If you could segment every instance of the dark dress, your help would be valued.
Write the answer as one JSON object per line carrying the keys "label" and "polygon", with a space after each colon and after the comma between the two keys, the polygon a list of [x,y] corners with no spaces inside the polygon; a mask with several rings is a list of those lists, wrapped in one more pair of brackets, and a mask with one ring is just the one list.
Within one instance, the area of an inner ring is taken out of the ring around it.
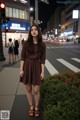
{"label": "dark dress", "polygon": [[25,84],[40,85],[42,82],[40,75],[41,73],[41,64],[45,64],[46,49],[46,47],[44,43],[42,43],[43,48],[43,52],[39,53],[38,50],[38,44],[34,44],[34,52],[32,55],[29,51],[28,53],[27,46],[27,41],[25,42],[24,43],[22,50],[21,56],[21,60],[24,61],[24,76],[22,81],[19,82],[23,82]]}
{"label": "dark dress", "polygon": [[18,51],[19,45],[20,44],[15,44],[14,49],[14,54],[17,55],[19,54],[19,49]]}

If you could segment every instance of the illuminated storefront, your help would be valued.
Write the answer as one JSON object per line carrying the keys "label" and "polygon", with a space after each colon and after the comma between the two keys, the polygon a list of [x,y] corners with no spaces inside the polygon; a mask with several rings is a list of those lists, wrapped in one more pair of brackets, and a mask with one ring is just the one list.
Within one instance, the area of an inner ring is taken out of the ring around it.
{"label": "illuminated storefront", "polygon": [[6,33],[6,43],[8,43],[8,39],[11,38],[12,38],[13,42],[15,38],[16,39],[19,40],[20,43],[22,39],[26,40],[28,35],[28,32],[30,28],[30,23],[26,22],[22,22],[14,20],[11,20],[7,23],[2,25],[3,34],[2,39],[3,37],[3,43],[5,43],[5,25],[8,29],[8,31]]}
{"label": "illuminated storefront", "polygon": [[[20,43],[22,39],[26,40],[28,35],[28,33],[30,26],[30,10],[29,12],[30,5],[30,1],[28,0],[3,0],[3,1],[5,5],[5,9],[6,17],[10,19],[8,22],[8,23],[2,25],[2,35],[3,45],[7,43],[8,43],[8,39],[11,38],[12,38],[13,42],[14,40],[15,39],[19,40]],[[8,29],[7,32],[5,29],[5,25]],[[4,32],[6,31],[6,33]]]}

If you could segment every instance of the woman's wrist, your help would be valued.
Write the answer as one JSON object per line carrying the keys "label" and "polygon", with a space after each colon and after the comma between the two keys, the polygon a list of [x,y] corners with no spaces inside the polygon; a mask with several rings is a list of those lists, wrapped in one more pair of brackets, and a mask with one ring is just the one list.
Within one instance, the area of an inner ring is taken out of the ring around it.
{"label": "woman's wrist", "polygon": [[43,74],[44,74],[44,72],[40,72]]}
{"label": "woman's wrist", "polygon": [[20,71],[23,71],[21,68]]}

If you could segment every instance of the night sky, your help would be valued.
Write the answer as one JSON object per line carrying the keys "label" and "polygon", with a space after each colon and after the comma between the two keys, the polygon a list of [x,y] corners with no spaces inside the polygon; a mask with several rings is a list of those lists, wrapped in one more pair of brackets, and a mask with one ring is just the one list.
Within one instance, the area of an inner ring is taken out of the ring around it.
{"label": "night sky", "polygon": [[[49,4],[47,4],[43,2],[39,1],[41,2],[38,2],[38,6],[39,10],[38,8],[39,14],[38,12],[39,20],[43,21],[43,22],[40,26],[42,30],[42,31],[46,28],[47,24],[47,22],[50,18],[52,14],[53,14],[56,9],[57,5],[58,6],[63,4],[57,4],[57,1],[56,3],[57,0],[49,0]],[[30,2],[31,6],[35,8],[35,0],[30,0]],[[34,12],[33,12],[30,14],[34,16],[35,14],[35,9]],[[66,0],[62,0],[60,1],[64,1]]]}

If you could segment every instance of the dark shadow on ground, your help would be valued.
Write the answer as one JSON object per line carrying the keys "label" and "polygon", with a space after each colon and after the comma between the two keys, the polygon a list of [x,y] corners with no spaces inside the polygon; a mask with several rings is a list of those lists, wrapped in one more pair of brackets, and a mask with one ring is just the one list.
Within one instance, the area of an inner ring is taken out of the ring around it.
{"label": "dark shadow on ground", "polygon": [[19,67],[20,65],[20,61],[16,61],[12,63],[6,63],[1,66],[3,67]]}
{"label": "dark shadow on ground", "polygon": [[[29,107],[26,95],[16,95],[13,105],[11,112],[10,120],[42,120],[42,115],[41,115],[38,117],[29,117],[28,113]],[[41,109],[40,111],[42,112]]]}

